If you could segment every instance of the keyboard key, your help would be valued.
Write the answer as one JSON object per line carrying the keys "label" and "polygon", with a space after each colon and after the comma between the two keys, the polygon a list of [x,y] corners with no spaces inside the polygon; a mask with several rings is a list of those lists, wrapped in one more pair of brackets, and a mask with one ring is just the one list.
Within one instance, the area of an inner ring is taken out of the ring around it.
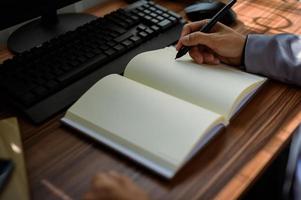
{"label": "keyboard key", "polygon": [[93,53],[97,55],[103,52],[101,51],[103,50],[97,49],[99,48],[94,48],[93,51]]}
{"label": "keyboard key", "polygon": [[94,53],[93,53],[90,51],[84,55],[88,58],[93,58],[95,56]]}
{"label": "keyboard key", "polygon": [[121,43],[125,46],[125,47],[130,48],[134,46],[134,43],[130,40],[126,40]]}
{"label": "keyboard key", "polygon": [[118,45],[114,46],[114,49],[117,50],[118,53],[122,53],[125,49],[126,50],[125,46],[124,46],[120,44],[116,44]]}
{"label": "keyboard key", "polygon": [[174,17],[169,17],[168,19],[174,23],[178,20]]}
{"label": "keyboard key", "polygon": [[[112,31],[108,34],[113,38],[118,37],[120,34],[119,33],[115,31]],[[126,25],[125,24],[125,26],[126,26]]]}
{"label": "keyboard key", "polygon": [[156,6],[157,10],[160,10],[164,12],[169,11],[167,9],[159,5],[155,5],[155,8]]}
{"label": "keyboard key", "polygon": [[171,16],[169,14],[165,13],[162,15],[164,18],[169,18]]}
{"label": "keyboard key", "polygon": [[130,15],[127,17],[129,17],[134,21],[134,25],[135,24],[139,22],[139,17],[138,17],[135,15]]}
{"label": "keyboard key", "polygon": [[144,31],[148,33],[148,35],[154,34],[153,33],[155,32],[151,29],[149,28]]}
{"label": "keyboard key", "polygon": [[133,36],[129,39],[132,41],[137,44],[142,42],[142,38],[137,36]]}
{"label": "keyboard key", "polygon": [[149,10],[151,10],[153,12],[157,10],[156,8],[152,7],[150,7]]}
{"label": "keyboard key", "polygon": [[180,19],[181,17],[181,16],[171,11],[168,11],[168,14],[176,18],[176,19]]}
{"label": "keyboard key", "polygon": [[[82,65],[78,67],[73,70],[72,70],[67,73],[62,74],[56,79],[61,83],[67,83],[75,79],[79,77],[77,76],[83,76],[81,75],[85,74],[90,71],[97,67],[101,66],[103,63],[107,62],[108,58],[108,56],[104,54],[100,54],[92,60],[90,60],[90,67],[88,66]],[[94,64],[97,63],[97,65]],[[91,67],[92,66],[94,67]]]}
{"label": "keyboard key", "polygon": [[143,12],[145,8],[146,7],[139,7],[135,9],[138,11],[139,11]]}
{"label": "keyboard key", "polygon": [[142,30],[142,31],[148,28],[146,27],[148,26],[146,26],[142,24],[141,24],[137,26],[137,30]]}
{"label": "keyboard key", "polygon": [[159,26],[155,25],[154,25],[150,27],[152,28],[151,29],[155,31],[156,32],[158,32],[160,30]]}
{"label": "keyboard key", "polygon": [[147,5],[154,6],[155,4],[155,3],[151,1],[147,3],[149,4]]}
{"label": "keyboard key", "polygon": [[153,16],[151,17],[155,18],[159,15],[156,13],[151,13],[150,16]]}
{"label": "keyboard key", "polygon": [[37,99],[35,95],[31,93],[27,93],[25,94],[22,96],[21,96],[20,100],[23,105],[28,106],[32,105]]}
{"label": "keyboard key", "polygon": [[77,67],[80,63],[74,59],[74,60],[69,61],[69,66],[73,67]]}
{"label": "keyboard key", "polygon": [[120,27],[116,27],[115,29],[114,27],[114,31],[115,31],[121,35],[122,34],[123,34],[127,32],[126,29]]}
{"label": "keyboard key", "polygon": [[143,31],[144,32],[140,32],[137,34],[143,38],[146,38],[148,35],[148,33],[147,33]]}
{"label": "keyboard key", "polygon": [[87,61],[87,58],[84,56],[79,56],[78,58],[77,56],[77,61],[78,59],[80,63],[83,63]]}
{"label": "keyboard key", "polygon": [[156,24],[160,21],[159,20],[154,18],[155,19],[150,20],[155,24]]}
{"label": "keyboard key", "polygon": [[[102,50],[106,50],[110,48],[111,47],[106,44],[102,44],[99,48]],[[114,45],[114,44],[113,43],[113,45]]]}
{"label": "keyboard key", "polygon": [[161,16],[157,16],[157,18],[159,21],[163,21],[165,19]]}
{"label": "keyboard key", "polygon": [[64,71],[66,72],[72,69],[73,68],[69,65],[65,64],[63,64],[60,68]]}
{"label": "keyboard key", "polygon": [[54,90],[59,87],[59,83],[58,82],[54,80],[52,80],[48,81],[45,85],[48,89]]}
{"label": "keyboard key", "polygon": [[148,4],[145,5],[144,6],[143,4],[142,9],[146,9],[150,7],[150,5]]}
{"label": "keyboard key", "polygon": [[150,14],[151,12],[152,11],[145,9],[147,10],[144,10],[145,15],[146,14]]}
{"label": "keyboard key", "polygon": [[40,86],[36,88],[33,90],[34,93],[40,97],[42,97],[46,95],[47,95],[47,89],[43,88],[45,87]]}
{"label": "keyboard key", "polygon": [[162,21],[157,25],[163,29],[169,28],[172,24],[171,21],[168,20],[164,20]]}
{"label": "keyboard key", "polygon": [[108,59],[107,55],[103,53],[102,53],[98,55],[97,58],[98,61],[96,61],[100,64],[101,64],[105,63]]}
{"label": "keyboard key", "polygon": [[158,10],[158,8],[155,12],[159,15],[160,15],[164,12],[162,10]]}
{"label": "keyboard key", "polygon": [[144,17],[145,15],[145,13],[143,12],[138,12],[137,15],[141,17]]}
{"label": "keyboard key", "polygon": [[[43,77],[45,81],[52,80],[56,77],[56,76],[52,74],[49,72],[45,73],[44,73]],[[63,69],[62,68],[62,70],[63,70]],[[67,71],[67,70],[66,69],[66,71]]]}
{"label": "keyboard key", "polygon": [[118,43],[119,43],[125,40],[126,39],[127,39],[133,36],[134,35],[130,32],[128,32],[128,33],[116,38],[114,41]]}
{"label": "keyboard key", "polygon": [[2,85],[8,87],[12,90],[10,92],[15,96],[19,96],[25,93],[28,89],[26,86],[26,84],[22,81],[14,79],[6,79],[6,81],[4,78],[4,82],[5,81],[7,82]]}
{"label": "keyboard key", "polygon": [[[54,74],[58,76],[63,74],[65,73],[61,70],[57,69],[53,71]],[[41,84],[40,82],[44,82],[44,80],[40,80],[39,82],[39,79],[37,79],[38,83]]]}
{"label": "keyboard key", "polygon": [[150,16],[145,16],[145,20],[146,19],[150,21],[152,20],[152,17]]}
{"label": "keyboard key", "polygon": [[109,49],[105,51],[105,54],[109,56],[112,56],[117,53],[116,50],[113,49]]}
{"label": "keyboard key", "polygon": [[117,43],[113,41],[110,41],[105,44],[109,45],[107,46],[114,47]]}

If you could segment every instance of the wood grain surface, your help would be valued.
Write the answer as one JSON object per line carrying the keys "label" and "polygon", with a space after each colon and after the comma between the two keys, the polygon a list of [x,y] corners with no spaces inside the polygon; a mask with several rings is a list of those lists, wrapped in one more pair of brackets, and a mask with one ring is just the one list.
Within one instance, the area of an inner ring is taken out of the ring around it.
{"label": "wood grain surface", "polygon": [[[5,118],[9,116],[18,116],[24,147],[31,191],[33,199],[81,199],[84,192],[88,190],[91,178],[98,172],[114,170],[130,177],[150,194],[152,199],[235,199],[242,195],[288,142],[294,129],[301,121],[301,89],[271,80],[262,88],[256,96],[231,122],[229,126],[225,129],[202,150],[171,180],[166,180],[107,147],[90,139],[75,131],[62,125],[58,120],[64,115],[61,113],[42,125],[34,126],[13,110],[4,101],[0,105],[0,118]],[[268,0],[239,0],[234,8],[238,16],[238,20],[234,28],[242,33],[301,33],[301,4],[294,1]],[[123,0],[112,0],[104,5],[96,7],[87,11],[96,15],[101,16],[115,9],[127,5]],[[183,15],[183,8],[193,1],[168,1],[158,0],[157,2]],[[0,52],[0,60],[6,58],[11,55],[5,49]]]}

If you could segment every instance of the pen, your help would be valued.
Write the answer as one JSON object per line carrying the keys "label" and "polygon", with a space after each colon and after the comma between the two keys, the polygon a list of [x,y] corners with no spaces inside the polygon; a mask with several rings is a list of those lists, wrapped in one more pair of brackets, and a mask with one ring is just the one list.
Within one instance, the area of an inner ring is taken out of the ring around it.
{"label": "pen", "polygon": [[[208,33],[215,24],[223,17],[227,10],[229,10],[236,2],[236,0],[233,0],[227,3],[221,10],[210,19],[208,23],[201,27],[200,32]],[[178,52],[175,59],[177,59],[185,55],[191,48],[192,47],[183,46]]]}

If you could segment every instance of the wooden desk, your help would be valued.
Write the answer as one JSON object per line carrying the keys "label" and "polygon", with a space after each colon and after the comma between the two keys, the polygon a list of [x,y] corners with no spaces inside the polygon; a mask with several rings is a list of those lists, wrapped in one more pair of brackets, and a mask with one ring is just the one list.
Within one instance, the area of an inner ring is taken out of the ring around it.
{"label": "wooden desk", "polygon": [[[89,186],[90,180],[95,173],[101,171],[115,170],[130,177],[148,192],[153,199],[234,199],[239,197],[257,178],[279,152],[287,143],[293,130],[301,121],[301,90],[294,87],[276,82],[270,81],[248,105],[242,111],[220,135],[201,151],[170,181],[165,180],[125,157],[61,124],[59,120],[63,113],[56,116],[46,123],[36,127],[32,125],[25,119],[19,118],[25,150],[27,166],[32,195],[34,199],[80,199]],[[277,0],[240,0],[234,8],[238,15],[239,20],[235,28],[242,33],[255,32],[266,33],[301,32],[301,3]],[[97,15],[102,15],[127,4],[120,0],[113,0],[106,4],[87,11]],[[183,14],[182,10],[188,1],[177,1],[171,2],[160,0],[159,3]],[[1,118],[14,115],[13,111],[8,110],[6,105],[0,104]],[[5,58],[10,55],[3,49],[0,58]]]}

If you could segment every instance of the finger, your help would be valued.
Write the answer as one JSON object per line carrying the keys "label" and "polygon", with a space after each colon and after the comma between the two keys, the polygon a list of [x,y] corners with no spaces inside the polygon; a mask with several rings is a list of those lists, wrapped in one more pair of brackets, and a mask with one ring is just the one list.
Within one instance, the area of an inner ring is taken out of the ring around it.
{"label": "finger", "polygon": [[213,63],[211,64],[217,65],[221,63],[220,59],[216,57],[215,56]]}
{"label": "finger", "polygon": [[109,170],[108,175],[114,177],[112,178],[117,178],[121,175],[119,174],[115,171],[110,171]]}
{"label": "finger", "polygon": [[176,45],[176,50],[179,51],[183,45],[182,44],[180,41],[179,39]]}
{"label": "finger", "polygon": [[98,173],[92,178],[92,183],[93,185],[96,181],[104,179],[107,177],[107,174],[102,172]]}
{"label": "finger", "polygon": [[124,184],[131,182],[131,180],[126,176],[119,174],[118,173],[114,171],[110,171],[108,174],[119,183]]}
{"label": "finger", "polygon": [[222,63],[227,63],[225,64],[230,63],[231,63],[231,60],[228,58],[222,56],[218,56],[218,58],[221,64]]}
{"label": "finger", "polygon": [[[215,65],[220,64],[221,60],[220,62],[219,55],[215,53],[212,49],[208,48],[206,48],[202,51],[206,52],[204,53],[207,54],[208,58],[209,59],[204,58],[205,62],[204,60],[205,63]],[[204,55],[205,58],[207,56],[205,55]]]}
{"label": "finger", "polygon": [[105,175],[102,173],[98,173],[92,178],[91,185],[95,185],[99,180],[99,179],[103,179]]}
{"label": "finger", "polygon": [[206,52],[204,52],[203,55],[204,59],[204,63],[208,63],[208,64],[213,62],[214,61],[214,57],[213,54]]}
{"label": "finger", "polygon": [[176,49],[178,50],[183,46],[181,42],[180,41],[181,38],[186,35],[193,32],[201,30],[199,29],[209,21],[207,20],[200,20],[202,21],[192,22],[185,25],[184,26],[181,33],[180,38],[178,41],[178,43],[176,45]]}
{"label": "finger", "polygon": [[211,33],[220,32],[221,30],[229,28],[230,27],[228,27],[225,25],[219,22],[218,22],[210,29],[209,33]]}
{"label": "finger", "polygon": [[181,37],[182,37],[190,33],[197,31],[199,31],[201,27],[207,23],[209,21],[207,20],[200,20],[202,21],[192,22],[185,25],[184,26],[181,33]]}
{"label": "finger", "polygon": [[211,34],[204,33],[200,32],[195,32],[190,34],[189,34],[183,37],[180,42],[183,44],[181,45],[189,46],[204,45],[212,49],[215,49],[215,44],[214,39]]}
{"label": "finger", "polygon": [[204,60],[202,54],[199,50],[198,47],[193,47],[189,52],[190,56],[199,64],[202,64]]}
{"label": "finger", "polygon": [[204,63],[214,65],[220,64],[220,61],[218,57],[211,53],[205,52],[203,54],[204,59]]}
{"label": "finger", "polygon": [[102,173],[98,174],[93,178],[92,183],[92,190],[96,191],[99,190],[103,189],[107,189],[114,186],[115,182],[107,173]]}
{"label": "finger", "polygon": [[227,29],[225,30],[230,29],[231,29],[231,28],[222,23],[218,22],[211,28],[210,32],[218,32],[224,29]]}
{"label": "finger", "polygon": [[[180,38],[193,32],[200,31],[201,27],[208,23],[210,21],[207,19],[199,21],[196,22],[192,22],[185,25],[184,26],[182,30]],[[210,32],[216,32],[223,28],[230,28],[225,25],[219,22],[218,22],[211,28]]]}
{"label": "finger", "polygon": [[[211,29],[210,33],[204,33],[197,31],[201,27],[198,25],[204,25],[207,21],[208,20],[203,20],[203,21],[191,23],[187,25],[184,28],[181,34],[181,38],[178,41],[176,45],[176,49],[179,51],[182,47],[183,46],[191,46],[199,44],[204,45],[205,45],[212,49],[217,49],[218,47],[218,42],[215,42],[216,37],[219,33],[217,32],[221,32],[228,29],[232,30],[232,29],[223,24],[219,22]],[[192,42],[194,38],[196,41]],[[190,45],[188,44],[191,43]]]}

